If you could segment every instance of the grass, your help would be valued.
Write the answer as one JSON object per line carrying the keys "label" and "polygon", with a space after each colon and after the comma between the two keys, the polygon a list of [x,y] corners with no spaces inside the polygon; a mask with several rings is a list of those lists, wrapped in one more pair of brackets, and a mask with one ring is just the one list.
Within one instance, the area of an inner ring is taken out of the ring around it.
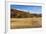
{"label": "grass", "polygon": [[11,18],[11,19],[10,23],[11,21],[10,27],[11,25],[11,29],[20,28],[38,28],[42,26],[42,18],[41,17],[37,18],[33,17],[35,18]]}

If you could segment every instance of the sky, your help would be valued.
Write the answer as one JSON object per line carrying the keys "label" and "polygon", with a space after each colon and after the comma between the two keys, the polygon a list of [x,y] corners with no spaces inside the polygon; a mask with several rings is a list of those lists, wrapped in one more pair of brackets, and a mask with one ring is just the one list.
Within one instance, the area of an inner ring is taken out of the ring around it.
{"label": "sky", "polygon": [[12,10],[13,9],[20,10],[25,10],[27,13],[29,10],[30,14],[31,12],[34,13],[39,13],[37,14],[42,13],[42,6],[38,6],[30,5],[11,5]]}

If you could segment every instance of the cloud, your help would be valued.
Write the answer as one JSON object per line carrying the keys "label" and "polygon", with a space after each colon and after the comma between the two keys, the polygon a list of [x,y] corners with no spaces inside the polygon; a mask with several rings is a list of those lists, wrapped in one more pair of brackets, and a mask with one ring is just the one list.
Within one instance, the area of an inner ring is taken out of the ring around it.
{"label": "cloud", "polygon": [[[36,12],[31,10],[27,10],[21,9],[16,9],[17,10],[27,12],[32,13],[41,14],[41,12],[37,11]],[[16,8],[12,8],[14,9]]]}

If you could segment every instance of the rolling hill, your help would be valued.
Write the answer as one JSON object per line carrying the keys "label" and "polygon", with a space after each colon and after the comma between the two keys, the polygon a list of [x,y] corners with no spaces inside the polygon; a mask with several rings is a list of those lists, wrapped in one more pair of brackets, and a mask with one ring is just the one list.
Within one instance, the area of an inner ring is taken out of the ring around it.
{"label": "rolling hill", "polygon": [[21,10],[11,9],[11,18],[26,18],[37,17],[41,17],[41,14],[35,14],[24,11]]}

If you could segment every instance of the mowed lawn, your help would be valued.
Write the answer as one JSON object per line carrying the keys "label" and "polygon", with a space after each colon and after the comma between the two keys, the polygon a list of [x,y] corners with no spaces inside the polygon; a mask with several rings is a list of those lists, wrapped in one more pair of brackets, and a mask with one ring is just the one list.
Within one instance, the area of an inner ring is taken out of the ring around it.
{"label": "mowed lawn", "polygon": [[11,18],[10,25],[11,29],[22,28],[38,28],[42,26],[42,18],[40,17],[38,18]]}

